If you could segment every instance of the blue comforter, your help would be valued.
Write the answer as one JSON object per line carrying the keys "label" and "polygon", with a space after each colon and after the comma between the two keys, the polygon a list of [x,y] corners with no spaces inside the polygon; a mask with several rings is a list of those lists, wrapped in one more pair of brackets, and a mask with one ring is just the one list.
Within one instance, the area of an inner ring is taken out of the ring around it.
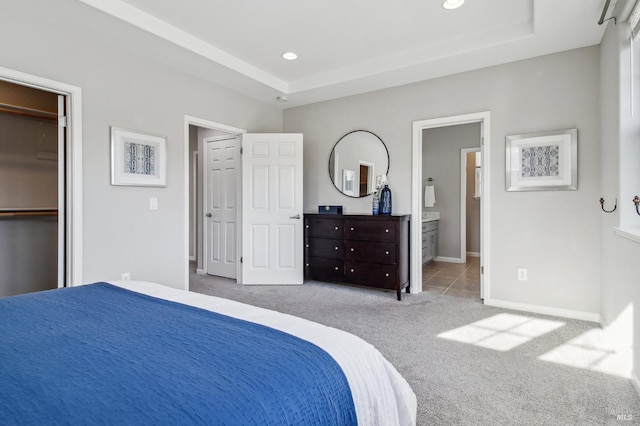
{"label": "blue comforter", "polygon": [[327,353],[313,344],[288,334],[257,324],[136,293],[104,283],[62,289],[0,299],[0,424],[164,424],[214,424],[243,425],[302,424],[343,425],[356,424],[356,414],[349,385],[340,367]]}

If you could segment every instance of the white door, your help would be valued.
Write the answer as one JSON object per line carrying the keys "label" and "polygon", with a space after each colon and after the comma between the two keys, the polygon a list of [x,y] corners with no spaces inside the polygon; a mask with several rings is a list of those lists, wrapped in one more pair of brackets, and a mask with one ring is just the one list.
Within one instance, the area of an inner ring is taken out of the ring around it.
{"label": "white door", "polygon": [[242,139],[243,153],[242,157],[243,183],[242,209],[243,239],[242,284],[302,284],[304,279],[303,262],[303,221],[302,217],[303,201],[303,134],[243,134]]}
{"label": "white door", "polygon": [[236,279],[237,275],[237,268],[238,252],[237,248],[238,236],[238,193],[240,173],[240,156],[239,139],[235,137],[225,139],[215,138],[204,139],[204,156],[205,174],[204,191],[206,191],[206,199],[204,207],[205,239],[205,247],[204,252],[207,274]]}

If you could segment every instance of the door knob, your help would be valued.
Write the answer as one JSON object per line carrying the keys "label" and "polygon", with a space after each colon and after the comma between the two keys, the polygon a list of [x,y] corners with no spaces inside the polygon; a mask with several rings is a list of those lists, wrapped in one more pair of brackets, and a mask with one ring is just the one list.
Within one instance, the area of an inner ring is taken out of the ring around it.
{"label": "door knob", "polygon": [[300,214],[296,214],[298,215],[292,216],[291,215],[290,219],[299,219],[301,218]]}
{"label": "door knob", "polygon": [[211,213],[207,213],[206,216],[206,217],[210,217],[208,218],[212,217],[212,214]]}

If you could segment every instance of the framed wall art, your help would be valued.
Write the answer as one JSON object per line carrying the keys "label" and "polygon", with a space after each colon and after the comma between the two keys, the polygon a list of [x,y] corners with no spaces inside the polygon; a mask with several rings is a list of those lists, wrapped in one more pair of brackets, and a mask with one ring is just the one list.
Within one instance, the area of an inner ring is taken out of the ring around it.
{"label": "framed wall art", "polygon": [[111,127],[111,185],[141,186],[155,186],[162,187],[166,186],[166,138],[115,127]]}
{"label": "framed wall art", "polygon": [[577,190],[577,129],[568,129],[564,130],[506,136],[506,191],[572,190]]}

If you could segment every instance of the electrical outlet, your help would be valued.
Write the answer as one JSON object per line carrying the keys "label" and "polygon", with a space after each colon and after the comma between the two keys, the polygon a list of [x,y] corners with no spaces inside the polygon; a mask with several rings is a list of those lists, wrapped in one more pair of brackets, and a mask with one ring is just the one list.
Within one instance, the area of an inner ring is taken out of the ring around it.
{"label": "electrical outlet", "polygon": [[158,208],[158,198],[154,197],[150,197],[152,198],[149,198],[149,206],[150,210],[157,210]]}
{"label": "electrical outlet", "polygon": [[122,281],[130,281],[131,277],[131,274],[129,273],[122,273],[121,278]]}
{"label": "electrical outlet", "polygon": [[527,269],[523,268],[518,268],[517,272],[518,276],[518,280],[523,281],[527,281]]}

